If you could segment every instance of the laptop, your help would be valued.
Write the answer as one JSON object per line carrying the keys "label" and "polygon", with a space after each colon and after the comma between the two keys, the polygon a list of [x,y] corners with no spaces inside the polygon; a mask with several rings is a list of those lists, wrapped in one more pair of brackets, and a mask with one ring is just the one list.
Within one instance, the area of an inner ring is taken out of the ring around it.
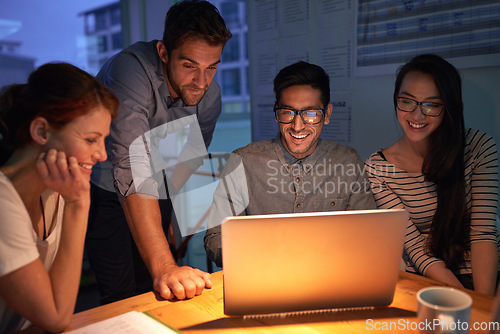
{"label": "laptop", "polygon": [[340,308],[353,308],[389,305],[392,301],[399,273],[408,214],[405,210],[393,209],[389,210],[361,210],[309,213],[227,217],[221,225],[223,264],[224,313],[228,315],[254,315]]}

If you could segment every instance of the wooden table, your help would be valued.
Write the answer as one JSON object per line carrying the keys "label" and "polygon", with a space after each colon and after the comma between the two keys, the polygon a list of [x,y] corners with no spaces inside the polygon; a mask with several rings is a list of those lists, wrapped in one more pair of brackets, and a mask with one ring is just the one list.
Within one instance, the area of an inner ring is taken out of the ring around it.
{"label": "wooden table", "polygon": [[[155,293],[150,292],[120,301],[78,313],[74,315],[71,323],[67,330],[75,329],[134,310],[143,312],[147,312],[171,326],[180,330],[184,333],[288,333],[391,333],[418,333],[416,314],[417,309],[416,292],[423,287],[445,284],[423,277],[403,272],[400,273],[393,303],[387,307],[379,307],[369,310],[332,312],[284,317],[250,318],[238,317],[229,317],[223,314],[223,296],[222,271],[212,274],[213,288],[205,290],[203,294],[186,301],[165,301]],[[495,298],[465,290],[473,299],[471,318],[471,327],[473,322],[489,322],[491,310]],[[470,333],[484,333],[485,331],[475,331],[471,330]],[[29,333],[36,333],[33,328]]]}

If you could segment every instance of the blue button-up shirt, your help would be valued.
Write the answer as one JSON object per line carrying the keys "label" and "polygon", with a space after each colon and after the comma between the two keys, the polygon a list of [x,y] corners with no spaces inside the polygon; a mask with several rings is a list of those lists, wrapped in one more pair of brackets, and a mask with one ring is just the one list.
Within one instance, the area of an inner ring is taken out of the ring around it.
{"label": "blue button-up shirt", "polygon": [[[91,182],[108,191],[117,191],[120,199],[137,192],[158,197],[158,182],[152,178],[138,185],[134,184],[130,161],[130,145],[137,139],[173,121],[189,116],[196,115],[205,148],[210,144],[217,120],[221,111],[220,86],[213,80],[199,105],[193,106],[185,106],[181,100],[173,101],[170,94],[163,70],[163,64],[158,54],[156,46],[158,41],[154,40],[150,42],[139,42],[132,45],[111,58],[104,65],[97,76],[117,97],[120,101],[120,105],[117,118],[113,120],[106,145],[108,160],[97,164],[93,169]],[[197,169],[202,162],[202,158],[186,162],[193,170]],[[150,162],[145,159],[143,168],[148,169]],[[150,152],[145,151],[146,158]]]}

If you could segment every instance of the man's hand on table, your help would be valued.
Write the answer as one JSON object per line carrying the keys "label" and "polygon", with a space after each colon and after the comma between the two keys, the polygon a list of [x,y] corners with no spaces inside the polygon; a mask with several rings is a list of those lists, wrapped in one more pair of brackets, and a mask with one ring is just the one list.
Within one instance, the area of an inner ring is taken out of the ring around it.
{"label": "man's hand on table", "polygon": [[179,300],[192,298],[196,295],[200,295],[205,288],[211,288],[212,286],[211,278],[210,274],[187,266],[180,267],[176,265],[166,265],[163,269],[154,279],[153,287],[164,298],[168,300],[175,298],[179,299]]}

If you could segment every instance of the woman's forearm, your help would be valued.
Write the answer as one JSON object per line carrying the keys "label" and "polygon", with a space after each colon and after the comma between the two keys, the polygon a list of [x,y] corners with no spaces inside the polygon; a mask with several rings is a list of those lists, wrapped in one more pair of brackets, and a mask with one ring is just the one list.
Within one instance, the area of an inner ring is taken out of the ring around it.
{"label": "woman's forearm", "polygon": [[477,242],[471,244],[471,263],[474,286],[474,290],[478,292],[490,295],[494,295],[496,287],[498,268],[498,252],[496,243],[483,241],[485,242]]}

